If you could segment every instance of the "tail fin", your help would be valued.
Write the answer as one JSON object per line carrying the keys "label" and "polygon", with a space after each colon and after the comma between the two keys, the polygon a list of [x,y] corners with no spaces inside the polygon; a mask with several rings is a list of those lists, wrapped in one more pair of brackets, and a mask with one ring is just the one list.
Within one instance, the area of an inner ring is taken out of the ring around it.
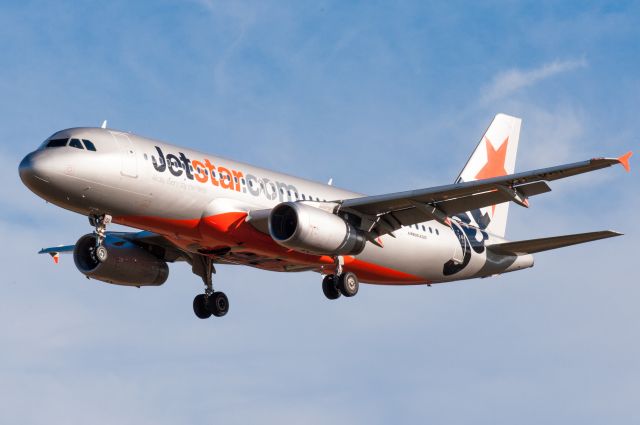
{"label": "tail fin", "polygon": [[[521,119],[503,114],[497,114],[483,136],[455,182],[480,180],[514,173],[521,123]],[[489,207],[471,211],[467,214],[463,214],[459,216],[463,220],[474,224],[490,233],[504,238],[508,213],[509,203],[503,203]]]}

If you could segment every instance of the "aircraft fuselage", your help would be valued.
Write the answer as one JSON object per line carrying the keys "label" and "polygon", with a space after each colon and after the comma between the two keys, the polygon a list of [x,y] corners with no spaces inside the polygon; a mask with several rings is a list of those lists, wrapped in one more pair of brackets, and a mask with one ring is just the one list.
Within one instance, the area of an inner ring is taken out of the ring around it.
{"label": "aircraft fuselage", "polygon": [[[331,257],[296,252],[279,245],[268,234],[251,224],[250,212],[270,209],[282,202],[330,203],[338,200],[356,198],[364,195],[135,135],[103,128],[72,128],[55,133],[47,141],[65,138],[90,141],[96,150],[90,150],[81,142],[77,146],[46,147],[46,143],[25,157],[20,166],[20,174],[23,181],[31,190],[49,202],[87,216],[105,214],[111,215],[114,222],[163,235],[181,249],[210,256],[217,262],[246,265],[274,271],[298,271],[311,270],[329,273],[335,266]],[[425,284],[492,275],[532,267],[532,255],[497,255],[487,251],[484,246],[504,240],[455,218],[451,227],[432,221],[404,227],[389,235],[380,236],[380,247],[368,242],[362,253],[344,258],[344,270],[355,272],[362,282],[385,284]]]}

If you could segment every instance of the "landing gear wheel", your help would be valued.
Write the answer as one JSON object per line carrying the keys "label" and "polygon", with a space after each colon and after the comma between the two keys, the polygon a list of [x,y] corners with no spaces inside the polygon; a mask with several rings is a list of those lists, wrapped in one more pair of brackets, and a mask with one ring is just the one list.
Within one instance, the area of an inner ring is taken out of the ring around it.
{"label": "landing gear wheel", "polygon": [[322,284],[322,289],[325,296],[330,300],[334,300],[340,297],[341,294],[337,287],[336,277],[333,275],[328,275],[324,277]]}
{"label": "landing gear wheel", "polygon": [[222,292],[215,292],[206,299],[206,308],[209,313],[217,317],[221,317],[227,314],[229,307],[229,302],[227,296]]}
{"label": "landing gear wheel", "polygon": [[206,319],[211,316],[211,312],[209,312],[206,306],[206,298],[204,294],[199,294],[194,298],[193,305],[194,312],[197,317],[201,319]]}
{"label": "landing gear wheel", "polygon": [[96,247],[95,252],[95,257],[100,263],[104,263],[107,260],[108,256],[108,252],[105,246],[104,245],[100,245]]}
{"label": "landing gear wheel", "polygon": [[359,282],[357,277],[354,273],[350,272],[346,272],[341,274],[339,278],[337,287],[341,294],[347,297],[352,297],[357,294],[359,287]]}

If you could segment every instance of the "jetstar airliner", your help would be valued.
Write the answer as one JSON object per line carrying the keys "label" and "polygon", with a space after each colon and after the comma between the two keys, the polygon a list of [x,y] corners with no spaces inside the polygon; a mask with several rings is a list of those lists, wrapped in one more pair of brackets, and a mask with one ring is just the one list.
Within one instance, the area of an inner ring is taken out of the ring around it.
{"label": "jetstar airliner", "polygon": [[[204,283],[204,293],[197,295],[192,304],[196,317],[225,316],[230,306],[225,293],[213,290],[212,279],[216,264],[244,265],[272,271],[287,272],[311,271],[322,274],[322,289],[326,298],[352,297],[359,291],[359,282],[386,285],[430,284],[497,275],[533,266],[533,253],[621,235],[611,230],[511,242],[504,239],[510,202],[528,208],[530,197],[551,191],[547,182],[619,164],[629,171],[630,152],[618,158],[599,158],[514,174],[521,119],[498,113],[453,184],[374,196],[367,196],[139,136],[106,128],[72,128],[57,132],[21,161],[18,172],[25,185],[44,200],[88,217],[94,231],[79,238],[75,245],[48,248],[40,251],[58,259],[59,253],[70,252],[79,271],[90,278],[113,284],[138,287],[162,285],[168,278],[168,263],[185,260]],[[140,232],[114,232],[105,230],[110,222],[137,228]]]}

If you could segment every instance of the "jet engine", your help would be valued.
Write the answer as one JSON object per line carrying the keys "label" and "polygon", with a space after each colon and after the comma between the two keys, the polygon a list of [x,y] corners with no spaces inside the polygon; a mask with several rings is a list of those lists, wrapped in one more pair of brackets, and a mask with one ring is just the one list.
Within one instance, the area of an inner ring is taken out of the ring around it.
{"label": "jet engine", "polygon": [[362,252],[367,242],[363,232],[341,217],[330,212],[303,203],[285,202],[274,207],[269,216],[269,233],[276,242],[284,247],[307,253],[321,255],[356,255]]}
{"label": "jet engine", "polygon": [[169,269],[167,263],[158,258],[143,248],[129,241],[107,233],[103,243],[109,253],[105,262],[99,262],[95,255],[96,239],[95,234],[88,234],[81,237],[76,243],[73,254],[75,264],[79,271],[91,278],[113,284],[129,286],[160,286],[168,279]]}

